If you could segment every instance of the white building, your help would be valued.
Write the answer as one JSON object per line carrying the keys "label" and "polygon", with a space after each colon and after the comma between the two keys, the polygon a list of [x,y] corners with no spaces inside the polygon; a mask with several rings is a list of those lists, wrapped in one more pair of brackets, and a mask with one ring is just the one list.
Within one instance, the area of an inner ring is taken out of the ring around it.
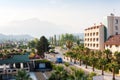
{"label": "white building", "polygon": [[116,52],[116,51],[120,52],[120,33],[119,35],[115,35],[110,37],[109,38],[105,43],[105,49],[108,49],[112,51],[112,53]]}
{"label": "white building", "polygon": [[109,15],[111,16],[107,16],[107,32],[108,30],[107,34],[107,38],[109,38],[111,36],[115,35],[120,34],[120,17],[116,16],[114,16],[114,14]]}
{"label": "white building", "polygon": [[84,35],[84,46],[90,49],[95,50],[104,50],[104,43],[106,39],[106,33],[107,35],[106,27],[105,26],[101,24],[101,25],[96,26],[96,25],[92,27],[90,27],[86,29],[85,28]]}

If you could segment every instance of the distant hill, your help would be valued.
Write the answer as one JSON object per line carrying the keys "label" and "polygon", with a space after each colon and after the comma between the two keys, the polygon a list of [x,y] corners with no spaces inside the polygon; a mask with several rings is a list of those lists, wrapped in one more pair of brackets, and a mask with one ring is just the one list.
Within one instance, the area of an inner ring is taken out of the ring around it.
{"label": "distant hill", "polygon": [[9,40],[15,41],[26,40],[28,41],[34,38],[35,37],[33,37],[29,35],[8,35],[0,34],[0,41]]}

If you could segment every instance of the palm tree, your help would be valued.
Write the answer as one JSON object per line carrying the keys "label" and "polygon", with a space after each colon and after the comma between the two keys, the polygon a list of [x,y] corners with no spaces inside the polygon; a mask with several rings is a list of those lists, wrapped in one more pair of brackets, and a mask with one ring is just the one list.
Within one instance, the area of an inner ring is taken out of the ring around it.
{"label": "palm tree", "polygon": [[114,53],[115,59],[118,63],[119,65],[120,63],[120,52],[116,52]]}
{"label": "palm tree", "polygon": [[29,77],[31,76],[24,70],[19,70],[16,76],[16,80],[31,80],[33,79]]}
{"label": "palm tree", "polygon": [[109,63],[110,61],[111,63],[112,56],[112,52],[108,49],[106,50],[104,50],[105,55],[106,53],[106,57]]}
{"label": "palm tree", "polygon": [[71,50],[68,54],[70,58],[70,62],[72,62],[73,57],[74,59],[74,54]]}
{"label": "palm tree", "polygon": [[92,68],[94,72],[94,68],[97,62],[97,58],[95,58],[94,56],[90,58],[90,62],[91,62],[93,68]]}
{"label": "palm tree", "polygon": [[83,56],[80,52],[77,57],[79,61],[80,67],[81,65],[81,64]]}
{"label": "palm tree", "polygon": [[86,69],[89,61],[89,55],[88,57],[87,55],[83,57],[83,61],[84,59],[86,66],[85,67]]}
{"label": "palm tree", "polygon": [[99,63],[102,67],[102,75],[104,75],[104,70],[105,66],[107,63],[107,59],[103,58],[101,58],[100,60],[99,58]]}
{"label": "palm tree", "polygon": [[79,70],[73,67],[71,67],[72,73],[74,79],[71,80],[85,80],[83,79],[84,77],[84,71],[80,69]]}
{"label": "palm tree", "polygon": [[66,80],[68,78],[68,74],[66,70],[64,70],[63,66],[55,66],[55,72],[54,70],[52,74],[49,79],[50,80]]}
{"label": "palm tree", "polygon": [[113,80],[115,80],[115,71],[118,67],[118,64],[115,62],[111,62],[113,63],[109,63],[108,66],[111,70],[112,68],[113,76]]}
{"label": "palm tree", "polygon": [[73,45],[73,42],[69,40],[67,40],[66,43],[66,47],[69,49],[71,49]]}

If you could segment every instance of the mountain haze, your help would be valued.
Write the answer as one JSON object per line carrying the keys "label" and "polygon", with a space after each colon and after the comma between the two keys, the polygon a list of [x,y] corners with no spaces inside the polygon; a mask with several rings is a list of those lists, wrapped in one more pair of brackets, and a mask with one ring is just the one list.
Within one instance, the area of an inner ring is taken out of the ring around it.
{"label": "mountain haze", "polygon": [[34,38],[35,37],[33,37],[29,35],[8,35],[0,34],[0,41],[9,40],[18,40],[16,41],[25,40],[30,40]]}
{"label": "mountain haze", "polygon": [[[18,21],[13,21],[8,24],[9,25],[2,26],[5,28],[2,30],[0,30],[0,32],[7,32],[7,34],[29,34],[35,37],[38,37],[39,38],[44,35],[44,36],[48,37],[55,34],[60,34],[68,32],[63,28],[67,27],[63,25],[57,25],[53,23],[45,21],[41,21],[37,18],[32,18],[30,19]],[[68,30],[69,32],[69,29]]]}

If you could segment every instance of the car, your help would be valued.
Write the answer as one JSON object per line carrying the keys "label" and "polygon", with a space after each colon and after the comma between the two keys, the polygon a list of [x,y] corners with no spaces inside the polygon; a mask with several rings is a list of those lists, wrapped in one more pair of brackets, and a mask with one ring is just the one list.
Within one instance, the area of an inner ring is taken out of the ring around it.
{"label": "car", "polygon": [[56,58],[56,63],[63,63],[63,59],[61,57],[57,57],[59,58]]}
{"label": "car", "polygon": [[59,54],[59,52],[55,52],[55,54]]}

